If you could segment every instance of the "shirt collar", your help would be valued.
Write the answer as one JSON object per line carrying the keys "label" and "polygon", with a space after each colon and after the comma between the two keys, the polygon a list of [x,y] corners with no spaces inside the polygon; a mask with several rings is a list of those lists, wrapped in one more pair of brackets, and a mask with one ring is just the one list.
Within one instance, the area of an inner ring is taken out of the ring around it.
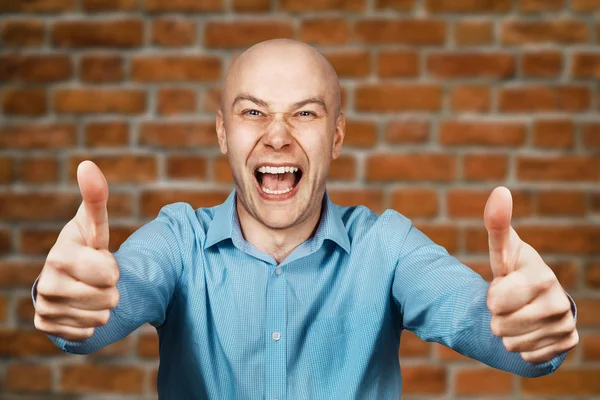
{"label": "shirt collar", "polygon": [[[229,239],[233,240],[234,242],[245,241],[242,235],[236,208],[236,191],[234,188],[225,202],[215,207],[214,216],[212,222],[209,226],[204,247],[206,249],[224,240]],[[320,247],[325,239],[331,240],[341,247],[348,253],[350,252],[350,243],[346,229],[337,206],[331,201],[326,190],[324,197],[322,215],[314,236],[309,240],[314,241],[315,246]],[[247,246],[237,246],[244,248]]]}

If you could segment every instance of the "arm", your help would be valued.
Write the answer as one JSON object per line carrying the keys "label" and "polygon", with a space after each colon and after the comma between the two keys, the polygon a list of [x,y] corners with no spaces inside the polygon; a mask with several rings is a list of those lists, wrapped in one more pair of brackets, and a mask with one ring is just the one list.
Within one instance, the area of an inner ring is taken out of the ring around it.
{"label": "arm", "polygon": [[494,335],[491,329],[491,314],[486,305],[489,284],[476,273],[453,257],[442,247],[437,245],[415,227],[411,227],[404,241],[396,268],[392,291],[393,297],[401,313],[403,326],[426,341],[434,341],[445,345],[468,357],[478,360],[489,366],[527,377],[535,377],[551,373],[559,367],[566,356],[565,352],[544,363],[535,364],[524,361],[518,352],[509,352],[503,344],[502,338]]}

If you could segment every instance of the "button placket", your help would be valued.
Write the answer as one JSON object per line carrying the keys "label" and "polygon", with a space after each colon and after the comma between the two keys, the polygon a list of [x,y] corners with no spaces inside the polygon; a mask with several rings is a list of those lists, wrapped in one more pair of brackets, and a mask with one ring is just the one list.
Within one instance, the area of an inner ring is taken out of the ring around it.
{"label": "button placket", "polygon": [[268,338],[265,351],[265,376],[266,388],[265,398],[270,399],[276,398],[280,400],[285,400],[286,392],[287,373],[286,340],[286,299],[285,295],[286,289],[286,281],[282,273],[282,268],[278,266],[274,269],[270,269],[269,279],[268,279],[266,295],[266,317],[265,332]]}

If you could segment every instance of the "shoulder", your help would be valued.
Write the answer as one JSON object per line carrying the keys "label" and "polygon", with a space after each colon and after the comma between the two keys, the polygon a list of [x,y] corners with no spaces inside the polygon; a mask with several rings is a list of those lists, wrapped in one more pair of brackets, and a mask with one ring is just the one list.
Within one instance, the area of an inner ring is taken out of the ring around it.
{"label": "shoulder", "polygon": [[194,209],[191,204],[184,202],[177,202],[165,205],[160,210],[155,220],[161,222],[170,228],[173,232],[179,236],[187,234],[191,234],[194,236],[203,236],[207,233],[208,228],[214,217],[216,207],[200,208]]}

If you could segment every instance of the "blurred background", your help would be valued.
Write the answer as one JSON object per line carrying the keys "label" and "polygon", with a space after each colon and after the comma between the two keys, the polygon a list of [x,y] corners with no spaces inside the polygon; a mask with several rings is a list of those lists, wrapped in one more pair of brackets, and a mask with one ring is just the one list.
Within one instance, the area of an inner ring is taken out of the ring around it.
{"label": "blurred background", "polygon": [[332,165],[329,188],[333,200],[342,204],[363,204],[377,211],[393,208],[413,219],[414,224],[489,281],[491,276],[482,213],[488,194],[497,185],[507,185],[514,194],[514,224],[519,234],[540,252],[577,303],[580,344],[555,374],[537,379],[525,379],[490,368],[440,345],[422,342],[408,331],[402,335],[400,356],[405,399],[519,399],[523,398],[600,399],[600,24],[600,0],[0,0],[0,399],[156,399],[157,336],[149,325],[91,356],[64,356],[45,336],[34,329],[30,289],[62,227],[74,214],[81,201],[74,173],[80,160],[93,159],[106,175],[110,188],[111,248],[113,252],[136,229],[156,216],[163,204],[186,200],[195,208],[220,204],[232,188],[227,160],[218,152],[214,123],[220,80],[232,59],[253,43],[276,37],[295,38],[317,46],[335,66],[341,81],[348,128],[343,156]]}

